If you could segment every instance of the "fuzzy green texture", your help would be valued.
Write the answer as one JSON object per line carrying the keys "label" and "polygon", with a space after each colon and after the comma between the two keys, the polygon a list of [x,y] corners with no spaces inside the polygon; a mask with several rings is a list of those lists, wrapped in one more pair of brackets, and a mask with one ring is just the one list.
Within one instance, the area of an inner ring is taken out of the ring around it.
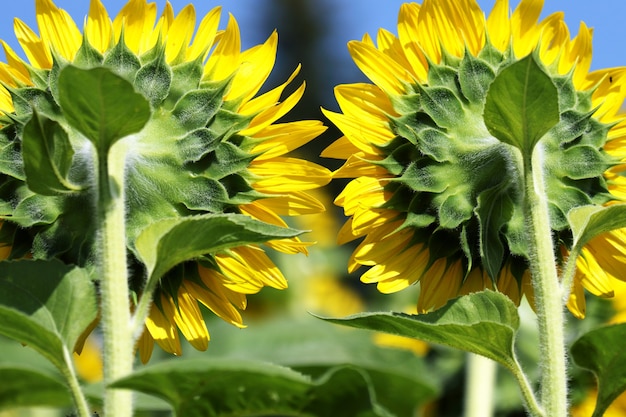
{"label": "fuzzy green texture", "polygon": [[[145,227],[162,219],[211,214],[238,213],[238,206],[265,197],[250,186],[253,179],[247,168],[256,155],[250,152],[255,144],[253,139],[237,134],[248,126],[253,116],[237,114],[238,102],[223,100],[231,80],[216,82],[203,78],[203,60],[166,62],[162,44],[141,56],[136,56],[126,47],[123,38],[103,56],[85,41],[71,64],[56,56],[51,70],[30,69],[33,86],[9,87],[16,112],[1,116],[0,145],[0,218],[5,220],[0,233],[0,243],[12,246],[10,258],[20,258],[29,253],[36,259],[58,258],[69,263],[93,269],[98,242],[96,222],[98,196],[96,170],[100,153],[106,153],[113,143],[100,143],[89,136],[108,136],[116,132],[92,131],[99,126],[94,120],[101,116],[96,105],[90,101],[91,85],[73,85],[74,79],[59,80],[64,68],[97,69],[112,76],[107,82],[120,84],[120,88],[131,89],[148,104],[149,116],[142,130],[114,138],[123,140],[127,149],[125,160],[126,243],[129,254],[130,282],[136,292],[147,275],[135,249],[135,241]],[[85,103],[62,103],[63,91],[70,88],[81,89]],[[130,109],[124,108],[123,112],[104,116],[116,122],[103,125],[124,131],[125,115]],[[100,88],[105,92],[110,86],[103,84]]]}
{"label": "fuzzy green texture", "polygon": [[[467,52],[462,59],[445,54],[440,64],[430,63],[427,84],[407,84],[407,93],[391,99],[398,116],[390,119],[396,138],[382,148],[386,158],[377,162],[397,177],[385,188],[394,194],[385,207],[406,213],[403,228],[413,228],[415,237],[413,243],[425,243],[430,251],[432,261],[439,258],[462,259],[466,273],[480,265],[494,282],[505,261],[511,265],[514,276],[520,281],[531,253],[526,220],[522,210],[526,196],[524,180],[524,163],[539,140],[546,151],[544,170],[551,226],[557,240],[569,245],[572,241],[566,214],[573,208],[591,204],[601,205],[611,200],[603,174],[614,162],[603,150],[610,127],[592,117],[591,91],[576,91],[570,74],[558,75],[555,68],[547,67],[533,54],[521,60],[513,60],[511,50],[504,53],[487,44],[477,57]],[[518,92],[511,85],[523,86]],[[528,76],[533,82],[523,84]],[[536,101],[527,103],[529,96]],[[525,91],[528,86],[536,91]]]}

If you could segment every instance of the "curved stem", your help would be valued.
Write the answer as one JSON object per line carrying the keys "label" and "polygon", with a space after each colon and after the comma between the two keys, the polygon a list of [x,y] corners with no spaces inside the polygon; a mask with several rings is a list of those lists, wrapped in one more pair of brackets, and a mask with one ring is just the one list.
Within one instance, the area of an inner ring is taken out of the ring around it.
{"label": "curved stem", "polygon": [[[98,203],[100,242],[101,296],[104,339],[104,384],[108,385],[114,381],[131,373],[133,365],[133,340],[130,328],[130,308],[126,258],[127,254],[126,245],[124,187],[124,167],[125,147],[119,142],[107,152],[101,151],[98,156]],[[105,392],[104,405],[105,416],[126,417],[132,416],[132,391],[107,388]]]}
{"label": "curved stem", "polygon": [[493,416],[494,409],[493,405],[497,364],[493,360],[473,353],[467,354],[466,371],[466,384],[464,410],[464,417],[488,417]]}
{"label": "curved stem", "polygon": [[527,195],[526,218],[530,219],[530,237],[533,250],[530,261],[539,328],[542,364],[541,399],[546,415],[552,417],[564,417],[568,415],[567,402],[567,378],[566,355],[564,340],[564,327],[565,319],[561,288],[557,272],[554,247],[550,223],[548,205],[543,178],[543,147],[538,143],[530,161],[525,161],[525,176]]}
{"label": "curved stem", "polygon": [[80,386],[74,367],[71,355],[67,349],[64,349],[64,359],[67,367],[63,373],[68,383],[77,413],[79,417],[91,417],[88,404],[84,394]]}
{"label": "curved stem", "polygon": [[545,414],[537,400],[529,382],[519,363],[515,357],[515,362],[509,368],[516,379],[520,388],[525,406],[528,413],[533,417],[545,417]]}

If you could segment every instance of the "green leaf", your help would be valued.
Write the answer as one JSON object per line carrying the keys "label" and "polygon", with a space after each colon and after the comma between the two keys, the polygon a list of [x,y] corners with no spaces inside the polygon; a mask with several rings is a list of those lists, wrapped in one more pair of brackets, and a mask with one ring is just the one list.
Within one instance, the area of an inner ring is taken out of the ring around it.
{"label": "green leaf", "polygon": [[431,313],[414,315],[392,312],[370,313],[362,313],[339,319],[331,318],[323,318],[327,321],[351,327],[373,330],[414,338],[475,353],[499,362],[508,369],[517,368],[513,350],[515,334],[519,326],[519,318],[516,307],[510,299],[501,293],[485,290],[485,291],[464,296],[449,301],[446,305]]}
{"label": "green leaf", "polygon": [[624,355],[624,340],[626,340],[626,323],[608,326],[592,330],[575,341],[571,348],[571,353],[576,364],[593,372],[598,380],[598,397],[593,417],[600,417],[617,397],[626,390],[626,355]]}
{"label": "green leaf", "polygon": [[149,280],[157,280],[170,269],[180,263],[206,254],[213,253],[237,246],[255,243],[262,243],[272,239],[276,239],[294,237],[302,232],[296,230],[272,225],[255,220],[245,215],[233,214],[208,214],[179,218],[170,218],[159,221],[148,226],[141,232],[136,241],[136,249],[141,259],[147,267],[149,274]]}
{"label": "green leaf", "polygon": [[475,210],[480,226],[480,254],[483,265],[487,271],[488,276],[495,281],[497,278],[504,259],[505,249],[502,230],[505,226],[510,218],[513,211],[513,203],[510,196],[511,190],[505,182],[497,186],[482,192],[477,198],[478,204]]}
{"label": "green leaf", "polygon": [[46,406],[52,407],[66,407],[71,405],[72,401],[69,392],[60,377],[40,370],[22,367],[8,366],[0,366],[0,378],[3,382],[0,386],[0,410],[9,408],[22,407]]}
{"label": "green leaf", "polygon": [[304,409],[314,416],[356,416],[368,411],[371,415],[384,416],[395,415],[399,417],[412,415],[416,407],[435,397],[443,378],[440,373],[431,373],[422,359],[409,350],[383,347],[376,344],[372,333],[332,326],[308,315],[296,320],[278,319],[263,323],[257,323],[244,331],[234,331],[225,324],[217,323],[211,326],[211,333],[214,337],[211,348],[213,358],[224,357],[232,359],[242,358],[259,360],[287,366],[314,378],[310,403]]}
{"label": "green leaf", "polygon": [[241,359],[240,360],[206,359],[172,360],[144,368],[125,378],[114,383],[112,387],[132,389],[156,396],[169,402],[174,408],[177,416],[192,417],[269,415],[292,415],[301,407],[311,383],[308,377],[284,367]]}
{"label": "green leaf", "polygon": [[626,227],[626,205],[614,205],[608,206],[587,205],[571,209],[567,214],[567,218],[571,228],[574,239],[572,250],[577,252],[593,238],[607,232],[621,228]]}
{"label": "green leaf", "polygon": [[68,266],[57,260],[22,260],[0,262],[0,333],[31,347],[49,360],[61,371],[67,370],[67,356],[73,350],[80,335],[96,317],[97,313],[94,287],[84,269]]}
{"label": "green leaf", "polygon": [[492,135],[501,141],[520,149],[525,156],[529,157],[536,143],[554,126],[560,121],[558,91],[552,80],[541,68],[536,61],[535,55],[532,54],[503,69],[496,77],[492,83],[487,94],[484,111],[484,119],[487,128]]}
{"label": "green leaf", "polygon": [[141,130],[151,116],[150,105],[142,95],[136,92],[130,82],[106,68],[100,67],[86,70],[71,66],[66,66],[60,72],[58,81],[59,99],[62,110],[69,124],[88,138],[100,152],[107,152],[111,145],[118,140]]}
{"label": "green leaf", "polygon": [[44,195],[52,195],[81,190],[80,186],[74,184],[67,178],[72,162],[74,152],[67,134],[60,124],[42,115],[33,108],[32,119],[24,126],[22,138],[22,155],[28,187],[34,192]]}

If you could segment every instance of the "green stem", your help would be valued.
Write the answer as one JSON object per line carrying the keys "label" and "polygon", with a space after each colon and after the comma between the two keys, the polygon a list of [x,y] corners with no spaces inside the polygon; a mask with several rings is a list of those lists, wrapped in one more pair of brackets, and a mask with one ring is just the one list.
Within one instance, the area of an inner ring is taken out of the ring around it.
{"label": "green stem", "polygon": [[[123,143],[118,143],[107,152],[99,149],[98,162],[98,201],[100,248],[102,321],[104,334],[104,380],[105,386],[131,373],[133,366],[133,341],[130,325],[130,306],[127,271],[126,250],[124,186],[124,165],[125,149]],[[132,391],[107,388],[105,392],[104,405],[104,414],[108,417],[132,417]]]}
{"label": "green stem", "polygon": [[530,260],[539,329],[542,364],[541,401],[546,415],[552,417],[564,417],[568,416],[567,399],[567,374],[564,329],[565,320],[561,289],[556,266],[554,245],[550,223],[548,205],[543,176],[543,147],[539,144],[535,147],[530,161],[525,161],[525,177],[527,193],[526,218],[530,219],[530,228],[531,246],[534,250]]}
{"label": "green stem", "polygon": [[526,409],[530,416],[535,417],[545,417],[545,414],[541,407],[538,403],[530,384],[516,357],[514,361],[508,368],[512,373],[516,379],[520,388]]}
{"label": "green stem", "polygon": [[471,353],[467,354],[466,371],[466,382],[464,410],[464,417],[489,417],[493,415],[493,406],[496,371],[497,371],[496,362],[480,355]]}
{"label": "green stem", "polygon": [[73,398],[75,407],[79,417],[91,417],[88,404],[78,381],[70,352],[66,349],[64,349],[64,359],[66,364],[66,368],[64,372],[64,375],[69,385],[70,391]]}

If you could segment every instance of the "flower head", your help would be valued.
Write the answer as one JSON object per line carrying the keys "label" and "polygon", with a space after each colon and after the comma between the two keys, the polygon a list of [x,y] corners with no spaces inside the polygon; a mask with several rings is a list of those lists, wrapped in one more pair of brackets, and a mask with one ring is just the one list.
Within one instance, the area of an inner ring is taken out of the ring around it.
{"label": "flower head", "polygon": [[[337,178],[353,178],[336,200],[349,218],[338,236],[341,243],[363,238],[350,259],[349,269],[370,268],[360,276],[363,282],[377,284],[379,291],[391,294],[419,281],[421,288],[417,311],[424,312],[444,305],[450,298],[485,288],[497,288],[518,304],[523,294],[533,298],[527,261],[530,256],[524,214],[523,151],[510,144],[507,131],[494,132],[494,118],[510,116],[493,114],[493,103],[506,102],[507,85],[500,81],[520,69],[536,77],[531,84],[542,81],[558,95],[556,119],[540,137],[545,154],[544,165],[553,234],[565,258],[572,240],[566,215],[573,208],[589,204],[610,205],[623,200],[623,140],[626,127],[617,114],[625,96],[626,72],[621,68],[589,72],[591,61],[591,30],[581,23],[578,35],[572,38],[560,12],[539,20],[543,2],[539,0],[523,0],[511,14],[507,0],[498,0],[487,18],[474,0],[426,0],[421,4],[402,4],[398,20],[398,36],[381,29],[375,40],[366,35],[362,41],[351,41],[348,46],[355,63],[372,82],[337,86],[335,92],[342,113],[324,113],[345,135],[324,151],[323,156],[347,160],[333,175]],[[568,308],[577,316],[584,316],[583,287],[596,295],[611,296],[611,280],[618,278],[625,249],[621,230],[601,236],[587,245],[580,259]]]}
{"label": "flower head", "polygon": [[[70,142],[73,153],[65,173],[76,183],[90,184],[86,140],[67,123],[59,109],[56,85],[59,72],[68,65],[84,68],[104,67],[133,84],[149,103],[153,114],[143,129],[130,139],[125,164],[127,243],[131,274],[131,289],[140,293],[146,273],[134,247],[136,238],[145,227],[157,220],[203,214],[239,213],[273,225],[287,227],[281,215],[292,216],[323,211],[323,205],[307,192],[328,183],[331,173],[323,167],[286,155],[326,130],[320,121],[276,122],[297,104],[304,91],[304,84],[284,98],[282,93],[298,73],[298,68],[285,83],[263,94],[258,94],[274,66],[278,37],[273,32],[265,43],[242,51],[238,24],[232,15],[223,30],[219,29],[221,8],[211,10],[196,27],[195,10],[191,4],[175,15],[169,2],[158,17],[156,4],[141,0],[130,0],[112,20],[99,0],[92,0],[82,33],[67,12],[55,6],[51,0],[36,0],[38,33],[16,18],[14,31],[27,59],[23,60],[3,41],[8,62],[0,64],[0,105],[3,145],[12,162],[2,162],[3,241],[11,246],[11,259],[29,253],[38,258],[58,257],[69,263],[89,267],[97,240],[92,223],[94,198],[88,186],[73,194],[42,195],[28,188],[20,155],[22,129],[36,110]],[[243,327],[240,311],[246,307],[246,295],[255,293],[265,286],[283,289],[288,283],[260,245],[249,245],[204,255],[198,261],[181,263],[161,279],[140,345],[141,359],[148,360],[154,340],[169,353],[181,354],[179,331],[197,349],[206,349],[209,336],[198,301],[227,322]],[[306,253],[308,244],[295,237],[266,242],[265,247],[292,254]]]}

